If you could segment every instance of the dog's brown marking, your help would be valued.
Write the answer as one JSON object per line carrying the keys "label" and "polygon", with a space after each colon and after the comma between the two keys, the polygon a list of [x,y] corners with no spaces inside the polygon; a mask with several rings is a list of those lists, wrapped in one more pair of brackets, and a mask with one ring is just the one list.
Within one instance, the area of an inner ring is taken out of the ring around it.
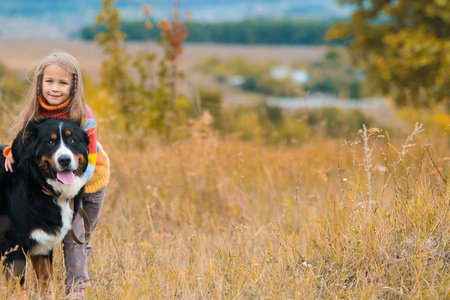
{"label": "dog's brown marking", "polygon": [[85,155],[80,154],[79,155],[75,155],[75,161],[79,162],[78,163],[78,167],[76,172],[75,175],[80,176],[83,174],[82,168],[83,169],[87,165],[87,161],[84,156]]}
{"label": "dog's brown marking", "polygon": [[58,170],[57,169],[55,161],[55,155],[54,153],[52,157],[42,156],[42,157],[39,164],[39,168],[45,178],[50,178],[53,176],[52,172],[48,167],[49,164],[54,170]]}
{"label": "dog's brown marking", "polygon": [[48,286],[52,273],[52,267],[51,262],[49,256],[35,255],[37,256],[30,256],[31,261],[36,274],[39,285],[41,288],[46,287]]}
{"label": "dog's brown marking", "polygon": [[57,138],[57,134],[53,133],[51,135],[51,139],[54,140],[58,139]]}
{"label": "dog's brown marking", "polygon": [[70,136],[72,134],[71,130],[66,130],[65,134],[66,136]]}

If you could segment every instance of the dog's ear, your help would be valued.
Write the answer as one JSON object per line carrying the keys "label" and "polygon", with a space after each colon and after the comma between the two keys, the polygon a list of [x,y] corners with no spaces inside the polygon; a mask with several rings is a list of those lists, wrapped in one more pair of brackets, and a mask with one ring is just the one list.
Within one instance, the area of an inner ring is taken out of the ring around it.
{"label": "dog's ear", "polygon": [[26,157],[30,157],[34,155],[37,144],[37,138],[38,132],[37,123],[34,121],[29,121],[19,133],[13,142],[12,147],[12,153],[15,161],[19,162]]}
{"label": "dog's ear", "polygon": [[83,135],[84,141],[89,147],[90,141],[89,136],[83,129]]}
{"label": "dog's ear", "polygon": [[44,118],[38,119],[39,120],[35,121],[35,124],[39,124],[47,122],[49,120],[54,119],[51,117],[46,117],[48,118]]}

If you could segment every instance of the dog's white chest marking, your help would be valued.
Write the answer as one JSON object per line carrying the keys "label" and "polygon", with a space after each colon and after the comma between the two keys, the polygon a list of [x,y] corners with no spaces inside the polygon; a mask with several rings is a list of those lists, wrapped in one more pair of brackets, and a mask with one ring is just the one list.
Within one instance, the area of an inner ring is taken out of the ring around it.
{"label": "dog's white chest marking", "polygon": [[46,232],[41,229],[36,229],[31,233],[30,238],[36,241],[37,243],[30,251],[30,255],[48,255],[55,246],[61,242],[71,228],[71,223],[73,212],[70,207],[70,203],[66,200],[67,198],[60,197],[56,200],[56,204],[61,208],[62,227],[54,234],[50,234]]}
{"label": "dog's white chest marking", "polygon": [[81,176],[76,176],[72,184],[68,185],[66,185],[62,183],[56,179],[47,179],[46,182],[50,185],[52,186],[55,191],[60,193],[60,197],[62,198],[69,199],[73,199],[84,185],[86,182],[85,176],[83,175]]}

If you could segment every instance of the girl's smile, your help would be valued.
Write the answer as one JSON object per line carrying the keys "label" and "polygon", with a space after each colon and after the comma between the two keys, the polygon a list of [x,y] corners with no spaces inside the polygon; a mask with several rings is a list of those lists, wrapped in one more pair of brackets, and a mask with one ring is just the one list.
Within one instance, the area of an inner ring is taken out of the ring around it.
{"label": "girl's smile", "polygon": [[55,64],[51,64],[45,68],[43,72],[42,89],[44,97],[50,105],[55,106],[59,105],[66,101],[69,97],[71,93],[72,85],[71,74],[62,68]]}

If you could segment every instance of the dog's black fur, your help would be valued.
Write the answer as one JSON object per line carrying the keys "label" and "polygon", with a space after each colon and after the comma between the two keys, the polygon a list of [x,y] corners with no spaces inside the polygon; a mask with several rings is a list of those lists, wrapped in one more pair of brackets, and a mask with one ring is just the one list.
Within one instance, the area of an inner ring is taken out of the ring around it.
{"label": "dog's black fur", "polygon": [[[4,165],[6,160],[0,152],[0,247],[1,255],[5,257],[4,266],[8,277],[9,273],[21,277],[21,285],[24,281],[25,255],[29,254],[39,281],[48,281],[51,274],[51,268],[53,248],[62,240],[69,229],[74,214],[69,205],[70,201],[74,201],[74,212],[79,207],[84,187],[85,179],[83,174],[87,167],[89,136],[73,122],[66,120],[48,118],[33,122],[29,122],[13,141],[12,152],[15,161],[13,165],[13,172],[6,172]],[[61,174],[66,174],[70,179],[64,179]],[[2,152],[5,146],[0,146]]]}

